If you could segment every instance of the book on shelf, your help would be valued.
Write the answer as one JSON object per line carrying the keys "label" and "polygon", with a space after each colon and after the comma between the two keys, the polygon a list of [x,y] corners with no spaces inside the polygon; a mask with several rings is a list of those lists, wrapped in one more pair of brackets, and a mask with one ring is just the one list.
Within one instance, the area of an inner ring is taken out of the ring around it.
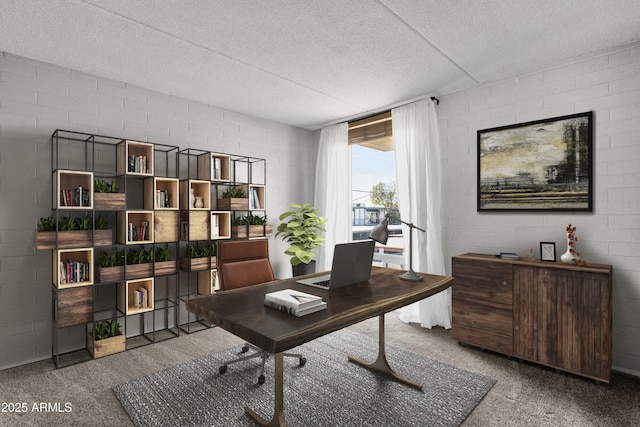
{"label": "book on shelf", "polygon": [[149,292],[146,288],[142,287],[141,287],[137,289],[136,290],[134,294],[134,307],[139,308],[148,308],[149,306]]}
{"label": "book on shelf", "polygon": [[212,157],[211,163],[212,179],[215,180],[220,180],[222,179],[221,172],[221,159],[217,157]]}
{"label": "book on shelf", "polygon": [[219,237],[219,220],[218,215],[212,215],[211,218],[211,225],[210,223],[211,229],[211,236],[209,236],[213,239]]}
{"label": "book on shelf", "polygon": [[322,298],[318,296],[291,289],[286,289],[265,294],[265,301],[273,302],[280,305],[288,308],[292,310],[300,310],[320,305],[323,303]]}
{"label": "book on shelf", "polygon": [[314,305],[308,307],[297,309],[292,309],[291,307],[281,304],[277,302],[265,299],[264,301],[264,305],[299,317],[316,312],[327,308],[327,303],[321,300]]}
{"label": "book on shelf", "polygon": [[253,209],[262,209],[258,195],[258,193],[257,188],[253,187],[252,187],[250,191],[250,208]]}
{"label": "book on shelf", "polygon": [[500,252],[498,256],[498,257],[502,259],[513,260],[518,260],[519,258],[517,253],[509,252]]}

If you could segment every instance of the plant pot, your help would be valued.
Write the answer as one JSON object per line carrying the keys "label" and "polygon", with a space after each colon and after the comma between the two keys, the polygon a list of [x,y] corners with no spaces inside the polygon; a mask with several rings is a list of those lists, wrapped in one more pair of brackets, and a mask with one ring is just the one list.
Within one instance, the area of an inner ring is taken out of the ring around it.
{"label": "plant pot", "polygon": [[87,348],[94,358],[98,358],[125,351],[126,347],[126,337],[124,334],[100,340],[94,340],[92,334],[87,334]]}
{"label": "plant pot", "polygon": [[217,210],[248,210],[249,206],[249,198],[218,198],[217,201]]}
{"label": "plant pot", "polygon": [[232,226],[232,238],[243,238],[264,237],[272,235],[272,225],[246,225]]}
{"label": "plant pot", "polygon": [[199,271],[216,268],[216,257],[215,256],[211,257],[191,258],[185,257],[180,258],[180,268],[185,271]]}
{"label": "plant pot", "polygon": [[177,262],[174,260],[168,260],[170,261],[156,262],[154,264],[154,275],[156,276],[169,275],[175,273],[177,270]]}
{"label": "plant pot", "polygon": [[295,266],[292,266],[293,272],[293,276],[295,277],[310,274],[312,274],[316,272],[316,262],[317,261],[313,260],[308,264],[306,264],[302,263]]}
{"label": "plant pot", "polygon": [[126,194],[122,193],[94,193],[94,210],[124,210],[126,207]]}
{"label": "plant pot", "polygon": [[96,283],[100,283],[115,282],[124,280],[124,266],[114,266],[112,267],[97,267],[95,271],[95,279]]}
{"label": "plant pot", "polygon": [[113,245],[112,230],[75,230],[71,231],[60,231],[36,232],[36,249],[59,249],[80,248],[94,246],[106,246]]}
{"label": "plant pot", "polygon": [[131,264],[126,266],[126,278],[127,280],[139,278],[151,277],[153,274],[153,263],[144,263],[142,264]]}

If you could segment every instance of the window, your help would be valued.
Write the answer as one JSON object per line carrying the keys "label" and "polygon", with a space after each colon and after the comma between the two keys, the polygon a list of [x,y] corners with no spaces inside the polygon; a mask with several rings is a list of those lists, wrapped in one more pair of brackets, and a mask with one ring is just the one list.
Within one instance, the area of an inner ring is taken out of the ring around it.
{"label": "window", "polygon": [[[396,180],[395,169],[395,156],[393,146],[391,112],[381,114],[349,123],[349,143],[352,149],[352,218],[353,240],[359,240],[366,239],[372,229],[382,221],[387,213],[395,214],[397,219],[397,195],[395,184]],[[398,220],[392,219],[389,226],[390,238],[384,249],[378,244],[378,251],[392,252],[401,254],[403,246],[401,225]]]}

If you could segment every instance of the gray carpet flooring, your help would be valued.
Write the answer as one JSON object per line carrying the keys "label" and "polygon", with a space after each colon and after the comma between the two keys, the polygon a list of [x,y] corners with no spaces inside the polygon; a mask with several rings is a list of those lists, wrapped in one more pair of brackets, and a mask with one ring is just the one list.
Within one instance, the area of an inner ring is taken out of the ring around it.
{"label": "gray carpet flooring", "polygon": [[[451,338],[451,331],[440,328],[424,329],[415,324],[407,325],[399,321],[396,314],[386,315],[386,337],[387,343],[463,369],[479,373],[498,380],[494,386],[463,423],[463,427],[503,427],[508,426],[545,427],[640,426],[640,378],[614,372],[610,384],[603,384],[492,353],[461,346]],[[212,328],[132,350],[115,355],[56,370],[50,359],[0,371],[0,402],[24,402],[30,407],[27,412],[0,412],[0,426],[23,427],[92,426],[133,426],[132,422],[112,390],[114,386],[232,347],[237,348],[243,341],[219,328]],[[347,328],[376,339],[378,332],[378,319],[374,318]],[[69,412],[39,412],[30,410],[34,403],[57,403],[72,405]]]}
{"label": "gray carpet flooring", "polygon": [[[459,426],[496,382],[491,378],[461,369],[394,346],[386,346],[387,359],[397,372],[424,385],[424,391],[419,391],[362,368],[347,361],[349,355],[368,361],[375,361],[377,345],[376,340],[348,330],[341,330],[306,344],[292,351],[303,354],[309,362],[303,367],[299,367],[297,359],[285,359],[285,412],[288,425],[295,426]],[[260,366],[255,359],[235,364],[223,375],[217,371],[225,360],[232,359],[240,348],[236,347],[179,365],[114,387],[115,392],[136,426],[251,426],[255,425],[242,409],[247,405],[269,419],[273,413],[273,363],[267,363],[265,373],[267,380],[263,386],[256,386]]]}

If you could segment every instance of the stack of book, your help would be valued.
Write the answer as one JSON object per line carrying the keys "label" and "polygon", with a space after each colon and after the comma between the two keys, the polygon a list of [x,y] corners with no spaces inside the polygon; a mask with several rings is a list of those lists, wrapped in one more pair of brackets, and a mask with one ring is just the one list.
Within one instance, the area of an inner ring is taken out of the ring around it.
{"label": "stack of book", "polygon": [[313,313],[326,308],[327,303],[323,301],[321,297],[291,289],[287,289],[265,294],[264,305],[292,314],[299,317],[308,314]]}

